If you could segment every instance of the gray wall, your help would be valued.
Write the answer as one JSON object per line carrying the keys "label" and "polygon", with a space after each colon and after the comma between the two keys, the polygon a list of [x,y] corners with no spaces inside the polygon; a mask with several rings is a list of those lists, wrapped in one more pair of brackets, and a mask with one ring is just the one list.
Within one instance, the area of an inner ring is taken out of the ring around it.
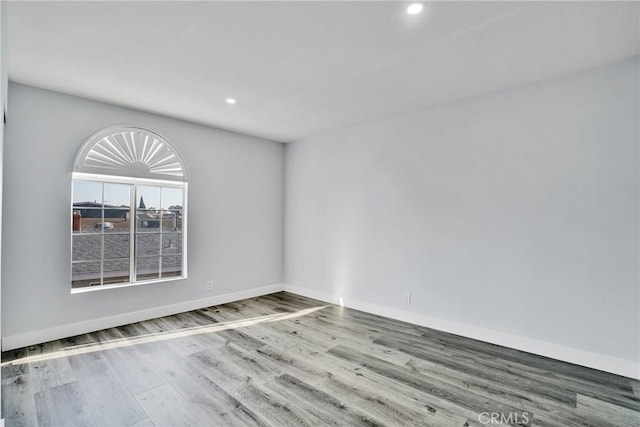
{"label": "gray wall", "polygon": [[[294,143],[286,148],[285,281],[311,294],[315,292],[400,311],[406,311],[636,362],[640,356],[639,233],[639,110],[638,59],[634,58],[620,63],[379,122],[371,123]],[[413,304],[403,304],[404,291],[413,293]]]}
{"label": "gray wall", "polygon": [[[6,336],[73,323],[259,287],[281,283],[283,263],[283,193],[284,147],[280,144],[48,91],[11,83],[9,87],[10,116],[5,128],[4,213],[2,288],[2,333]],[[178,281],[70,295],[70,204],[71,174],[74,156],[85,139],[97,130],[115,124],[128,124],[150,129],[171,141],[181,151],[189,169],[188,280]],[[206,292],[206,280],[214,280],[214,292]]]}

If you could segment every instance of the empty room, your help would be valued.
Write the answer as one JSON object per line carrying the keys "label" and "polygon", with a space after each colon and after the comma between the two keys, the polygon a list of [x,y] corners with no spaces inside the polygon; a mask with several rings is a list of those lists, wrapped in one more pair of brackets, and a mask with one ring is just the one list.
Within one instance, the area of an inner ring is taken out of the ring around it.
{"label": "empty room", "polygon": [[423,1],[4,1],[0,2],[0,164],[1,425],[35,427],[332,426],[459,426],[640,427],[640,1]]}

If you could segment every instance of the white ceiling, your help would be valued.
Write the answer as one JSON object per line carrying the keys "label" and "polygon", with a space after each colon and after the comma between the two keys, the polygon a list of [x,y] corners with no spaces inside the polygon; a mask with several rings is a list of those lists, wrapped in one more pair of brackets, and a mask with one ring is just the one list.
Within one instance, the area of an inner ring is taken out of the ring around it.
{"label": "white ceiling", "polygon": [[[8,2],[7,7],[9,46],[9,75],[11,80],[285,142],[466,97],[497,90],[638,55],[640,51],[639,2],[428,2],[422,15],[406,15],[406,2],[236,2],[45,2]],[[237,98],[237,105],[225,104],[226,97]]]}

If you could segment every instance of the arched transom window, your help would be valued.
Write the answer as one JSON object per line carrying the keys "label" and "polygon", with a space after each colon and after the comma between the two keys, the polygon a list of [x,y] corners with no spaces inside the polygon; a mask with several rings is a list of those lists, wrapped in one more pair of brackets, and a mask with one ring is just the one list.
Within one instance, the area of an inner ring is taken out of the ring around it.
{"label": "arched transom window", "polygon": [[162,137],[148,130],[132,127],[110,127],[91,136],[82,146],[76,157],[73,173],[71,219],[72,237],[71,286],[73,292],[95,289],[103,289],[130,284],[147,283],[186,277],[187,169],[182,157],[173,145]]}

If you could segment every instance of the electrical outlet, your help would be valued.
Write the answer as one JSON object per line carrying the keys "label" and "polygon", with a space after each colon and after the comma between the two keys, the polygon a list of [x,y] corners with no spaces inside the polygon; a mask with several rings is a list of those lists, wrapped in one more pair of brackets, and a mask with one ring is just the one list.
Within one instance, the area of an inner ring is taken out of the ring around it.
{"label": "electrical outlet", "polygon": [[206,290],[208,291],[212,291],[213,289],[213,282],[214,281],[210,280],[208,282],[207,280],[206,286]]}
{"label": "electrical outlet", "polygon": [[411,304],[411,293],[405,293],[404,298],[404,303],[407,304]]}

